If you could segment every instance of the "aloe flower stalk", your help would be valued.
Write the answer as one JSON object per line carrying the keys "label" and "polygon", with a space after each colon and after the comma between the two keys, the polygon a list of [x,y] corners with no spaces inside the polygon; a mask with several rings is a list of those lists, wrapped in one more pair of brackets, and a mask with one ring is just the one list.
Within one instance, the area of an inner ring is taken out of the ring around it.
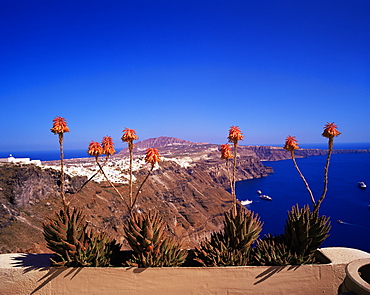
{"label": "aloe flower stalk", "polygon": [[228,141],[234,145],[234,148],[233,153],[234,151],[233,159],[234,157],[233,165],[233,169],[231,185],[231,191],[233,198],[233,204],[234,212],[236,215],[236,195],[235,191],[236,179],[236,166],[238,141],[243,139],[244,135],[243,137],[241,130],[238,126],[231,126],[229,130],[229,132]]}
{"label": "aloe flower stalk", "polygon": [[96,158],[103,154],[103,149],[100,143],[99,142],[91,141],[89,145],[88,151],[87,152],[90,156],[94,156]]}
{"label": "aloe flower stalk", "polygon": [[232,178],[231,177],[229,165],[230,161],[229,160],[233,158],[233,156],[229,144],[223,144],[220,149],[221,153],[221,159],[224,159],[225,161],[226,166],[227,174],[229,180],[232,193],[233,194]]}
{"label": "aloe flower stalk", "polygon": [[292,136],[289,135],[286,139],[284,147],[285,150],[290,151],[292,160],[296,169],[298,172],[305,185],[307,190],[309,193],[311,200],[313,206],[317,205],[316,204],[313,194],[310,188],[308,183],[300,170],[295,159],[294,151],[297,149],[299,149],[298,142],[295,138],[296,137]]}
{"label": "aloe flower stalk", "polygon": [[[88,151],[87,152],[90,156],[94,156],[95,157],[95,161],[99,168],[99,170],[84,183],[82,187],[84,186],[94,177],[100,172],[102,173],[104,177],[108,182],[114,189],[119,196],[127,207],[128,207],[127,203],[122,195],[115,186],[109,179],[105,172],[104,173],[103,167],[107,162],[109,155],[114,154],[115,150],[113,144],[112,138],[108,136],[107,136],[103,138],[102,145],[98,142],[92,141],[89,145]],[[103,165],[102,166],[99,162],[99,156],[106,154],[106,158]]]}
{"label": "aloe flower stalk", "polygon": [[[96,158],[102,154],[103,149],[101,145],[98,142],[92,141],[89,145],[87,152],[90,156],[92,156],[96,157]],[[100,172],[101,172],[99,167],[96,172],[88,179],[87,179],[74,195],[73,195],[68,204],[70,204],[70,203],[74,198],[87,184],[88,183]]]}
{"label": "aloe flower stalk", "polygon": [[328,138],[328,153],[325,167],[324,172],[324,183],[323,192],[321,197],[318,201],[316,205],[314,211],[318,211],[320,206],[322,202],[326,196],[328,183],[328,171],[334,143],[334,138],[340,135],[342,133],[337,130],[337,126],[333,123],[327,123],[324,127],[324,132],[323,130],[322,136]]}
{"label": "aloe flower stalk", "polygon": [[156,163],[160,162],[160,155],[157,148],[148,148],[146,151],[145,162],[151,164],[151,167],[147,174],[145,178],[142,182],[136,193],[134,200],[133,200],[130,212],[131,212],[137,200],[139,194],[144,184],[150,175],[154,168]]}
{"label": "aloe flower stalk", "polygon": [[[102,166],[103,167],[105,166],[108,161],[110,155],[112,155],[116,152],[114,148],[113,139],[109,136],[104,136],[100,147],[99,143],[92,141],[89,146],[87,153],[91,156],[95,156],[96,153],[99,156],[103,154],[105,154],[106,155],[105,160]],[[102,170],[98,167],[97,171],[88,179],[86,180],[76,193],[75,192],[71,199],[68,203],[69,204],[80,191]]]}
{"label": "aloe flower stalk", "polygon": [[222,145],[221,146],[221,159],[225,159],[227,161],[232,158],[233,158],[233,155],[232,155],[230,146],[228,144],[224,144]]}
{"label": "aloe flower stalk", "polygon": [[157,148],[148,148],[146,151],[145,162],[151,164],[151,169],[153,169],[153,168],[156,163],[160,162],[160,155]]}
{"label": "aloe flower stalk", "polygon": [[66,120],[62,117],[57,117],[53,119],[53,127],[50,129],[52,133],[57,134],[58,134],[59,140],[60,155],[61,167],[61,186],[60,191],[61,189],[61,196],[64,207],[66,207],[67,203],[65,198],[64,185],[65,180],[64,171],[64,153],[63,149],[64,133],[69,132],[69,128],[67,126]]}
{"label": "aloe flower stalk", "polygon": [[102,145],[101,143],[103,150],[103,154],[104,154],[108,157],[116,153],[116,149],[115,151],[114,146],[112,138],[109,136],[105,136],[104,138],[103,136]]}
{"label": "aloe flower stalk", "polygon": [[284,149],[291,152],[291,156],[294,164],[299,174],[303,180],[310,195],[314,210],[314,212],[318,213],[320,207],[322,202],[326,196],[328,184],[328,171],[330,163],[331,156],[333,150],[334,138],[342,134],[337,130],[337,126],[333,123],[328,123],[324,126],[324,130],[322,136],[328,138],[328,151],[324,173],[324,185],[322,194],[319,200],[316,202],[313,195],[311,190],[308,184],[300,170],[295,160],[294,154],[294,150],[299,149],[296,138],[292,136],[288,136],[285,143]]}
{"label": "aloe flower stalk", "polygon": [[123,142],[127,142],[129,150],[129,156],[130,160],[129,169],[130,169],[129,174],[130,179],[129,180],[129,192],[130,202],[129,207],[132,208],[133,204],[133,182],[132,178],[133,172],[133,151],[134,145],[133,141],[138,139],[138,135],[137,137],[136,132],[134,129],[125,128],[123,131],[124,133],[121,138]]}

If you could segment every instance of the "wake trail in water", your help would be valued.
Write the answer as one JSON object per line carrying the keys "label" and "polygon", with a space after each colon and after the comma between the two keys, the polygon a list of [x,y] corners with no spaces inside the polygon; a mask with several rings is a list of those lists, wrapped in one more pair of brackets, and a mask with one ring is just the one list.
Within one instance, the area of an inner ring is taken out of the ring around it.
{"label": "wake trail in water", "polygon": [[341,220],[337,220],[338,223],[346,225],[355,227],[360,228],[366,229],[370,230],[370,226],[360,225],[355,224],[346,222]]}

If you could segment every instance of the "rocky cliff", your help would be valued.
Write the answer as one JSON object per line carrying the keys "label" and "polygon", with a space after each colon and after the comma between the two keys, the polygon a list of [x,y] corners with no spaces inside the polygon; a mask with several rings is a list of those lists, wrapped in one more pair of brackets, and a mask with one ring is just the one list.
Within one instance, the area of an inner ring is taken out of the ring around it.
{"label": "rocky cliff", "polygon": [[[290,159],[290,152],[286,151],[282,147],[264,146],[246,146],[241,148],[243,148],[254,152],[255,156],[264,161],[275,161],[279,160]],[[327,155],[328,150],[324,149],[300,149],[295,151],[295,158],[303,158],[311,156],[323,155]],[[370,151],[369,149],[334,149],[332,154],[353,153],[369,153]]]}
{"label": "rocky cliff", "polygon": [[[59,189],[59,171],[52,169],[43,169],[32,164],[25,165],[13,164],[0,164],[0,253],[11,251],[15,252],[20,251],[24,251],[33,247],[33,244],[40,244],[45,251],[43,240],[42,241],[41,222],[44,217],[50,215],[52,204],[56,204],[57,201],[55,197]],[[74,193],[81,185],[85,181],[85,177],[75,177],[71,178],[67,174],[66,179],[66,193]]]}

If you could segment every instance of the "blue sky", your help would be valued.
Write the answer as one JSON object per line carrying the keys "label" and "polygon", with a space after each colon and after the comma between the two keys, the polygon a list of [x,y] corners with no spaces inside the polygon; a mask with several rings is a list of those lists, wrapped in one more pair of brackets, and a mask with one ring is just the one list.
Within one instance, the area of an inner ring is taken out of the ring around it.
{"label": "blue sky", "polygon": [[80,1],[0,0],[0,88],[1,108],[0,151],[58,149],[57,137],[50,132],[53,118],[57,116],[65,117],[71,132],[65,136],[65,149],[85,149],[91,140],[100,141],[103,136],[112,136],[118,148],[123,147],[120,138],[125,127],[135,129],[141,140],[164,135],[195,141],[225,143],[229,127],[235,125],[240,127],[245,137],[243,144],[282,144],[288,135],[296,136],[300,143],[315,143],[326,142],[321,133],[326,122],[335,122],[342,133],[337,142],[370,142],[370,0],[322,0],[248,1],[219,0],[117,1]]}

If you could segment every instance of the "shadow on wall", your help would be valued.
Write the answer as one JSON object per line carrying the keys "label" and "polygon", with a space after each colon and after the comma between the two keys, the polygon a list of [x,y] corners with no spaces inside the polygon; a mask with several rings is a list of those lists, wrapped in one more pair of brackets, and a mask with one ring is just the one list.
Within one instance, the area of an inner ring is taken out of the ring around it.
{"label": "shadow on wall", "polygon": [[20,267],[24,268],[23,274],[35,270],[44,271],[48,271],[43,277],[39,279],[40,285],[29,294],[34,294],[45,286],[51,281],[64,272],[68,272],[63,276],[66,277],[71,276],[72,280],[82,269],[82,267],[78,268],[68,268],[64,267],[62,268],[58,268],[52,267],[51,263],[50,258],[54,256],[53,254],[21,254],[23,255],[16,256],[12,258],[12,267]]}

